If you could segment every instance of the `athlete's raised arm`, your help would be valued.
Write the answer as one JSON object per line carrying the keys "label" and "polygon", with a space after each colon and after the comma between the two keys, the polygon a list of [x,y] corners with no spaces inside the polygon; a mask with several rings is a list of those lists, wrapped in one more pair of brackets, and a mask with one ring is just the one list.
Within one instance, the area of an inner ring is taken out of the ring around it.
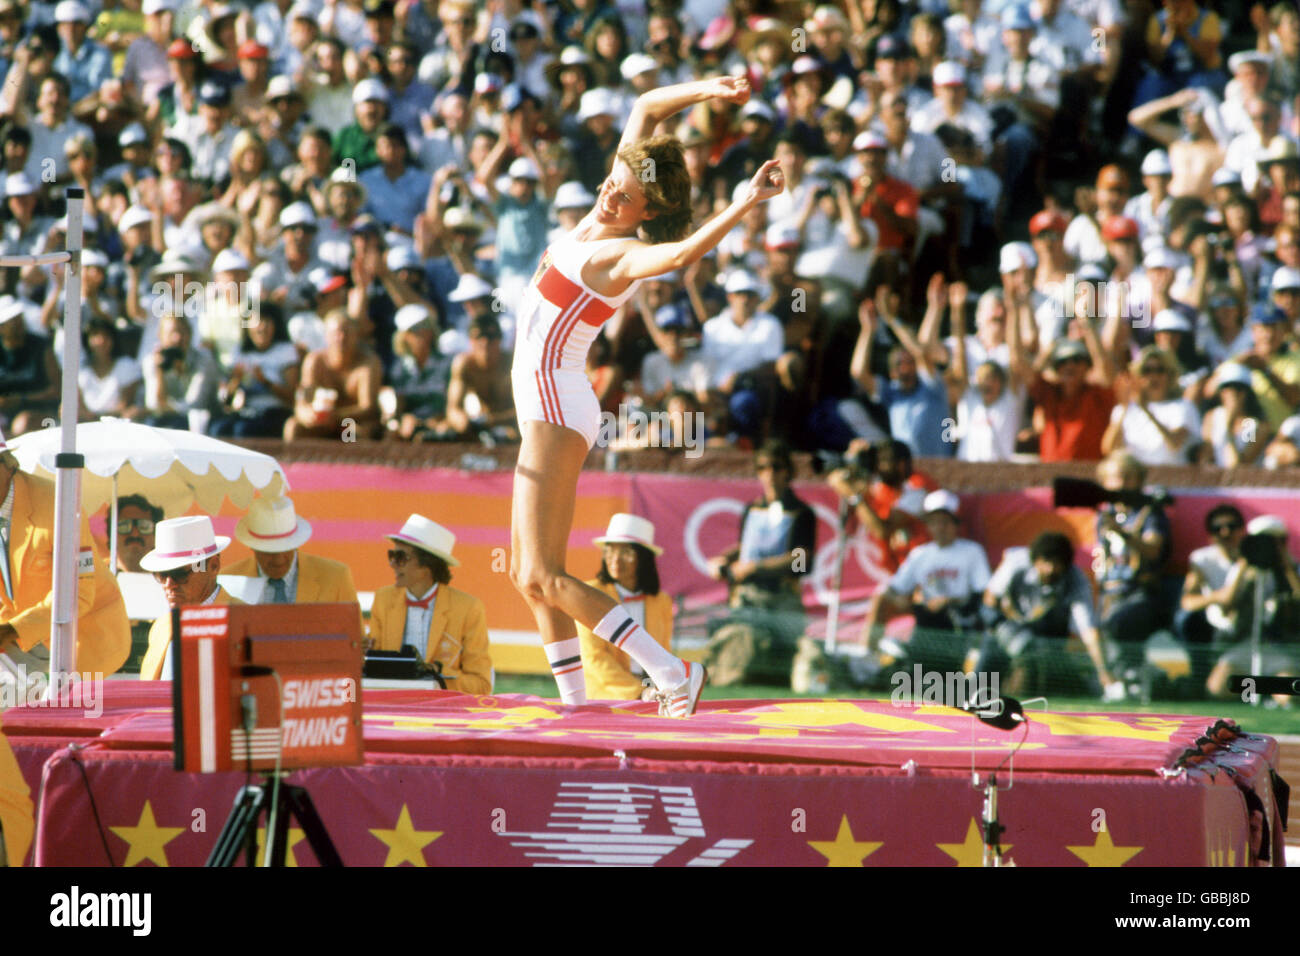
{"label": "athlete's raised arm", "polygon": [[635,102],[618,146],[619,150],[652,135],[658,124],[690,106],[715,98],[723,99],[739,105],[748,101],[750,94],[749,80],[743,77],[721,76],[662,87],[640,95]]}
{"label": "athlete's raised arm", "polygon": [[[742,194],[725,209],[687,237],[679,241],[650,244],[637,243],[620,249],[609,265],[609,278],[614,285],[624,288],[633,281],[657,276],[675,270],[683,269],[697,261],[713,248],[756,206],[783,192],[785,183],[778,161],[774,159],[766,162],[755,174]],[[601,266],[599,254],[592,258],[592,265]]]}

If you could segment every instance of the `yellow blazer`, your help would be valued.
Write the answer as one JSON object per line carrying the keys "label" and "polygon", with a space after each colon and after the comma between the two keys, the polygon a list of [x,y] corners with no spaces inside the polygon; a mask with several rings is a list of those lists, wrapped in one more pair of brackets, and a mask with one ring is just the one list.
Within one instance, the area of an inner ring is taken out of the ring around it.
{"label": "yellow blazer", "polygon": [[[9,537],[9,559],[15,598],[9,599],[0,585],[0,622],[12,625],[18,634],[18,647],[26,652],[49,640],[53,600],[55,482],[18,472],[13,475],[14,498],[12,524]],[[100,559],[89,530],[87,518],[83,512],[80,530],[80,550],[91,554],[93,563],[84,567],[78,560],[77,643],[74,666],[78,672],[111,674],[122,666],[130,652],[130,630],[122,597],[106,561]]]}
{"label": "yellow blazer", "polygon": [[12,867],[22,866],[34,833],[34,814],[29,789],[8,743],[0,728],[0,827],[2,827],[7,850],[8,865]]}
{"label": "yellow blazer", "polygon": [[[592,700],[634,700],[640,698],[642,691],[642,678],[633,675],[631,671],[632,660],[628,654],[595,635],[591,630],[580,624],[578,630],[581,646],[587,697]],[[664,649],[670,649],[673,630],[673,608],[671,596],[661,590],[657,595],[645,597],[645,629]],[[615,584],[603,584],[596,580],[585,582],[618,601]]]}
{"label": "yellow blazer", "polygon": [[[448,689],[470,694],[485,695],[492,692],[493,677],[484,605],[479,598],[440,583],[435,599],[426,656],[427,663],[439,661],[443,675],[448,678]],[[406,589],[393,585],[376,590],[370,618],[370,637],[376,650],[397,651],[402,647],[406,617]]]}
{"label": "yellow blazer", "polygon": [[[350,568],[342,562],[307,554],[298,549],[297,556],[297,590],[295,603],[349,603],[358,605],[358,635],[365,634],[360,608]],[[250,556],[222,570],[223,574],[235,576],[257,577],[260,573],[254,556]]]}
{"label": "yellow blazer", "polygon": [[[141,664],[140,680],[159,680],[167,649],[172,638],[170,611],[155,620],[149,631],[148,648]],[[245,603],[219,588],[213,604],[235,606]],[[178,668],[179,662],[173,661],[173,666]]]}

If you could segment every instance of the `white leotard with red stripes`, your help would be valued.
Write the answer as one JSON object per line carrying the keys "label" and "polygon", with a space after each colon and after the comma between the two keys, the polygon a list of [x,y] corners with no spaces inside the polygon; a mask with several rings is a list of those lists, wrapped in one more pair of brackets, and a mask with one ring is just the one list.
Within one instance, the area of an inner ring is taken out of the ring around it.
{"label": "white leotard with red stripes", "polygon": [[[639,280],[616,298],[605,297],[586,286],[581,279],[582,266],[606,243],[627,241],[623,238],[577,241],[571,233],[550,245],[525,293],[517,316],[516,339],[511,378],[518,422],[541,420],[572,429],[583,435],[589,448],[595,443],[600,423],[600,406],[585,371],[588,351],[601,327],[634,292]],[[582,230],[588,224],[586,219],[574,231]]]}

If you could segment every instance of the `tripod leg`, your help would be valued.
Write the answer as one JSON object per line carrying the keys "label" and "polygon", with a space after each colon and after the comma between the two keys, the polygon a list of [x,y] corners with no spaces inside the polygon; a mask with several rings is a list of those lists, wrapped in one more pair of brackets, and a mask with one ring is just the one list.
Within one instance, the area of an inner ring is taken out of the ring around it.
{"label": "tripod leg", "polygon": [[256,824],[264,806],[265,795],[262,788],[257,786],[246,786],[239,791],[231,812],[205,865],[209,867],[230,867],[236,864],[241,849],[251,840],[255,842]]}
{"label": "tripod leg", "polygon": [[[343,867],[344,863],[338,853],[306,789],[298,786],[285,786],[282,798],[289,805],[285,808],[299,822],[317,860],[322,867]],[[287,826],[287,815],[283,821]]]}

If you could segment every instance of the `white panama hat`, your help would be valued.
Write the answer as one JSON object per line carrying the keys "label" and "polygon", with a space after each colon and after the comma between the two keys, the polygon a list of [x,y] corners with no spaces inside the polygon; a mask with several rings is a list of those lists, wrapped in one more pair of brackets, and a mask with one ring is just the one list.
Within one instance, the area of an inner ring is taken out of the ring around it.
{"label": "white panama hat", "polygon": [[208,559],[224,551],[232,543],[229,537],[215,535],[211,519],[207,516],[201,515],[167,519],[157,523],[155,531],[155,548],[140,559],[140,568],[150,572],[163,572],[173,570]]}
{"label": "white panama hat", "polygon": [[418,514],[411,514],[398,533],[386,535],[390,540],[402,542],[441,558],[452,568],[460,564],[452,555],[456,538],[452,532],[440,525]]}
{"label": "white panama hat", "polygon": [[235,538],[252,550],[267,553],[281,553],[297,549],[312,536],[312,527],[307,521],[298,517],[292,502],[288,497],[278,496],[274,498],[255,498],[245,516],[240,519],[235,529]]}
{"label": "white panama hat", "polygon": [[646,547],[657,557],[663,553],[663,549],[654,544],[654,525],[647,519],[627,513],[616,513],[611,517],[605,535],[593,539],[593,543],[599,545],[623,543],[636,544]]}

